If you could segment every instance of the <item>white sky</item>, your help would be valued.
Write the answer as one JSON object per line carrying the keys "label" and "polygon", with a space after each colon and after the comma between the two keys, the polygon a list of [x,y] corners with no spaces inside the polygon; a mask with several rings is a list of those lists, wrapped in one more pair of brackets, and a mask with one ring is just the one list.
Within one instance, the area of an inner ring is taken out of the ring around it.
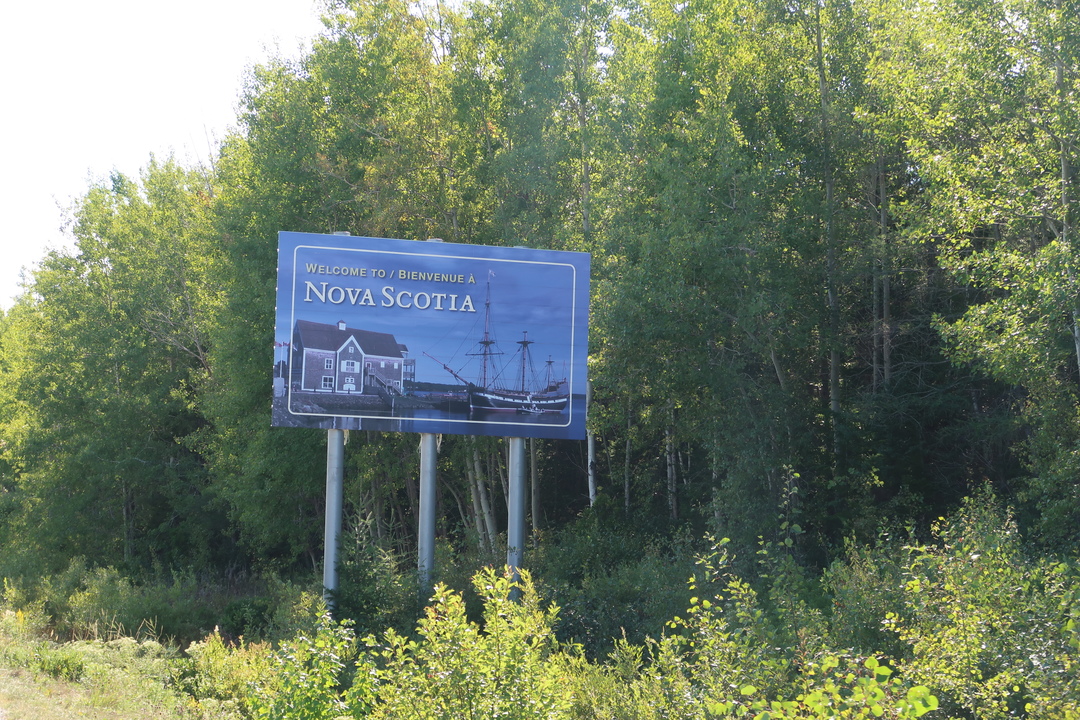
{"label": "white sky", "polygon": [[0,4],[0,250],[0,306],[7,310],[18,293],[21,270],[40,261],[47,249],[65,245],[69,241],[62,231],[65,207],[86,191],[91,181],[108,177],[113,168],[135,178],[153,153],[162,158],[171,152],[186,165],[208,160],[216,139],[235,122],[236,106],[246,68],[263,61],[276,49],[293,58],[322,28],[315,0],[55,0],[6,0]]}

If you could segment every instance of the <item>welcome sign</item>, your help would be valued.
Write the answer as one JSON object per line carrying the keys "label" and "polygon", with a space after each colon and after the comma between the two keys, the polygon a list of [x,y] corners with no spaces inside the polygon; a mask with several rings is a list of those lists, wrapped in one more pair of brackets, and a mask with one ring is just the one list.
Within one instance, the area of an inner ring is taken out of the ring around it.
{"label": "welcome sign", "polygon": [[573,439],[584,438],[590,256],[584,253],[288,232],[280,232],[279,251],[272,425],[284,426]]}

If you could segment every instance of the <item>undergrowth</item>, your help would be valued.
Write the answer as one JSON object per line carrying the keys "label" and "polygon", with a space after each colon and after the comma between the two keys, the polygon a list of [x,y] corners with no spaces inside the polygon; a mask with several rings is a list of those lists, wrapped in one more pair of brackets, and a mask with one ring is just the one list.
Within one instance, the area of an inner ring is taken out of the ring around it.
{"label": "undergrowth", "polygon": [[[1072,718],[1080,716],[1080,578],[1072,562],[1026,557],[1014,522],[991,496],[971,498],[954,518],[939,521],[929,542],[904,542],[885,537],[874,547],[849,547],[846,556],[816,578],[794,561],[791,543],[761,541],[754,578],[739,576],[727,540],[712,541],[683,588],[686,600],[657,633],[613,638],[601,658],[565,632],[558,593],[523,570],[520,580],[489,567],[474,574],[470,593],[479,611],[470,610],[467,594],[440,584],[418,623],[410,630],[357,631],[353,620],[333,620],[316,594],[300,591],[261,626],[278,628],[279,637],[235,637],[216,629],[185,645],[168,642],[145,624],[138,638],[111,634],[58,643],[54,628],[89,627],[48,613],[59,595],[21,596],[9,589],[0,621],[0,663],[69,682],[125,685],[174,717],[207,720],[339,720],[343,718],[641,718],[976,718]],[[626,562],[617,573],[592,569],[588,575],[607,593],[636,576]],[[641,566],[664,578],[656,555],[645,552]],[[73,597],[91,597],[87,587],[74,584]],[[70,601],[71,617],[80,618],[79,602]],[[119,582],[116,598],[132,589]]]}

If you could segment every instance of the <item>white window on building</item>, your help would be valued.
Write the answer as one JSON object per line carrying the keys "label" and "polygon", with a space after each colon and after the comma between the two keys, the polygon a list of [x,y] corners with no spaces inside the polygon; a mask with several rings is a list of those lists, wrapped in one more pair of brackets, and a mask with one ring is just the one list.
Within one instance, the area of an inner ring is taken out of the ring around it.
{"label": "white window on building", "polygon": [[399,363],[395,362],[394,365],[394,370],[398,370],[399,368]]}
{"label": "white window on building", "polygon": [[355,377],[347,376],[345,380],[346,385],[355,385]]}
{"label": "white window on building", "polygon": [[334,377],[329,375],[322,376],[321,388],[325,390],[334,390]]}
{"label": "white window on building", "polygon": [[347,360],[342,362],[342,368],[343,372],[352,373],[359,372],[359,362],[352,360]]}
{"label": "white window on building", "polygon": [[350,354],[354,353],[355,349],[355,346],[351,345],[348,346],[348,351]]}
{"label": "white window on building", "polygon": [[386,365],[386,363],[385,361],[381,361],[380,363],[380,367],[384,369],[385,369]]}
{"label": "white window on building", "polygon": [[332,358],[325,358],[324,363],[324,370],[332,370],[334,362]]}

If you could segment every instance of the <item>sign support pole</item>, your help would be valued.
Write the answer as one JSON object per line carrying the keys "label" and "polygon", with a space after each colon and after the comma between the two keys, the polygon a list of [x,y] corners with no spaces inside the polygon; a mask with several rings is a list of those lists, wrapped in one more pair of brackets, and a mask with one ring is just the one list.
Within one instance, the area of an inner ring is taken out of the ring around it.
{"label": "sign support pole", "polygon": [[333,609],[333,597],[338,588],[338,553],[342,523],[345,431],[338,429],[328,429],[327,434],[327,458],[323,572],[324,600],[329,608]]}
{"label": "sign support pole", "polygon": [[[588,463],[587,475],[589,500],[590,507],[595,505],[597,494],[596,471],[596,457],[595,434],[587,427],[586,431],[588,455],[587,457]],[[588,422],[588,414],[591,408],[592,400],[592,391],[591,382],[586,381],[586,422]]]}
{"label": "sign support pole", "polygon": [[526,492],[526,462],[525,439],[520,437],[512,437],[507,439],[509,444],[509,484],[507,550],[507,563],[516,581],[519,577],[518,571],[522,563],[525,540]]}
{"label": "sign support pole", "polygon": [[420,433],[420,483],[418,537],[418,572],[420,604],[424,605],[431,596],[432,589],[432,577],[435,566],[436,487],[437,437],[435,433]]}

